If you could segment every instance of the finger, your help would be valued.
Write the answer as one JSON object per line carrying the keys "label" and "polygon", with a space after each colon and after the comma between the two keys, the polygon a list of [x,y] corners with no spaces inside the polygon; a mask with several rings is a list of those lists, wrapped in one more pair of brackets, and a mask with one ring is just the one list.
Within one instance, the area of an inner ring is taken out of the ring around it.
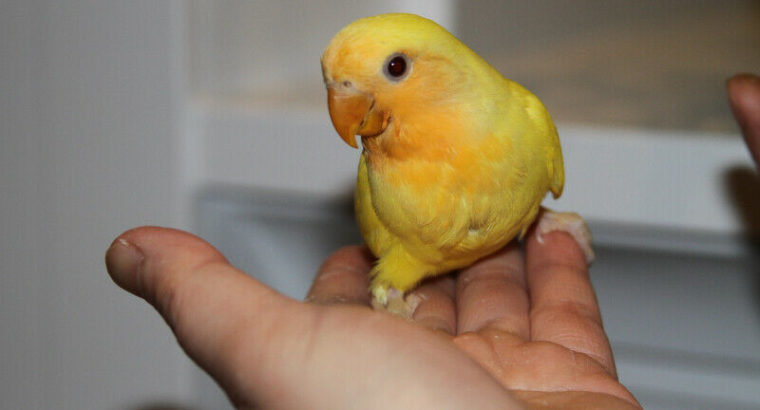
{"label": "finger", "polygon": [[360,304],[369,306],[370,299],[368,290],[369,282],[368,275],[373,263],[374,258],[366,247],[360,246],[349,246],[340,249],[333,253],[321,266],[304,301],[323,304],[342,303]]}
{"label": "finger", "polygon": [[727,83],[727,88],[729,101],[735,117],[740,127],[755,162],[760,168],[760,77],[750,74],[739,74],[729,79]]}
{"label": "finger", "polygon": [[455,287],[455,281],[451,275],[445,275],[425,282],[416,289],[406,296],[408,301],[410,297],[420,300],[412,317],[414,321],[432,330],[441,331],[451,335],[455,334],[456,328],[456,311],[454,299]]}
{"label": "finger", "polygon": [[560,230],[542,234],[542,244],[538,241],[535,232],[531,232],[526,243],[526,278],[531,301],[530,316],[531,339],[535,341],[549,341],[590,356],[597,361],[612,375],[616,373],[610,345],[602,326],[601,314],[589,276],[586,260],[582,249],[569,234]]}
{"label": "finger", "polygon": [[291,314],[287,307],[296,304],[242,272],[232,267],[216,249],[193,235],[172,229],[145,227],[128,231],[115,240],[106,253],[106,263],[109,274],[119,286],[151,303],[168,323],[186,353],[222,385],[234,401],[234,394],[242,383],[230,377],[242,376],[236,369],[242,357],[249,359],[249,352],[261,353],[262,339],[273,345],[275,324],[281,316]]}
{"label": "finger", "polygon": [[528,310],[529,306],[525,280],[523,258],[518,244],[513,242],[502,250],[464,270],[459,274],[456,285],[457,321],[457,333],[473,332],[488,327],[509,332],[523,339],[527,339],[529,335]]}

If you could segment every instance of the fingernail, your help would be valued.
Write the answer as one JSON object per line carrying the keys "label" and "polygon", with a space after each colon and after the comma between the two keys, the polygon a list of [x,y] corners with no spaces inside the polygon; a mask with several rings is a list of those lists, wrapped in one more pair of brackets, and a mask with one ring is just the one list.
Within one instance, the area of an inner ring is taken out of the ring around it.
{"label": "fingernail", "polygon": [[139,266],[145,257],[140,250],[134,245],[122,238],[118,238],[112,244],[106,252],[106,266],[109,273],[115,282],[123,287],[130,288],[130,286],[126,286],[133,277]]}

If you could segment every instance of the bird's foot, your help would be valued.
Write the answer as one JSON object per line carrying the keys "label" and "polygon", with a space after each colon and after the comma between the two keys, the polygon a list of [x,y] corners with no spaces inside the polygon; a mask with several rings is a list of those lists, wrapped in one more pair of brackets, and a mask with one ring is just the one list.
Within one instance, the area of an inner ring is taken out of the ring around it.
{"label": "bird's foot", "polygon": [[375,310],[385,311],[408,320],[411,320],[414,313],[417,307],[422,300],[417,294],[410,294],[405,297],[403,292],[392,287],[378,286],[372,289],[372,305]]}
{"label": "bird's foot", "polygon": [[542,235],[557,230],[565,232],[571,235],[582,249],[589,264],[594,260],[595,256],[592,246],[592,237],[590,231],[582,217],[576,213],[570,212],[562,213],[544,209],[541,213],[536,227],[537,239],[539,243],[543,243]]}

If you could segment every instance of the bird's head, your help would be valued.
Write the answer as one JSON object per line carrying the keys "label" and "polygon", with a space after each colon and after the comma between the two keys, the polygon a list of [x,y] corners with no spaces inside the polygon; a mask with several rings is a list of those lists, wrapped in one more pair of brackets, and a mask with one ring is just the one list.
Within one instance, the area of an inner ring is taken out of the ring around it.
{"label": "bird's head", "polygon": [[[354,136],[359,135],[365,140],[381,136],[395,123],[415,124],[429,130],[446,116],[446,110],[453,111],[452,104],[460,94],[460,90],[468,87],[468,78],[473,75],[472,65],[477,56],[446,30],[434,22],[416,15],[393,13],[359,19],[344,28],[330,41],[321,58],[323,75],[328,95],[328,107],[333,125],[343,140],[354,148],[358,148]],[[431,113],[437,113],[437,120],[433,117]]]}

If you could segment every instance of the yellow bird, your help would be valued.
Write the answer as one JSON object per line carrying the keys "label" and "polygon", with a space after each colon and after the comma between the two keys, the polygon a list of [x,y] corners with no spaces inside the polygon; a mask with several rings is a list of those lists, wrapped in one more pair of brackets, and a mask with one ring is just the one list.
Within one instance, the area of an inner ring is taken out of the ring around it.
{"label": "yellow bird", "polygon": [[[414,288],[422,279],[465,267],[505,246],[513,238],[524,235],[538,215],[541,202],[549,190],[556,198],[561,194],[564,182],[563,158],[556,129],[547,111],[538,98],[517,83],[509,80],[442,27],[430,20],[411,14],[392,13],[359,19],[342,29],[329,43],[321,59],[330,115],[335,129],[345,142],[358,149],[354,136],[359,135],[363,147],[358,172],[355,208],[359,228],[368,246],[378,260],[371,272],[373,305],[409,317],[415,305],[404,301],[404,293]],[[588,230],[577,215],[548,213],[545,231],[556,229],[571,231],[590,253]]]}

